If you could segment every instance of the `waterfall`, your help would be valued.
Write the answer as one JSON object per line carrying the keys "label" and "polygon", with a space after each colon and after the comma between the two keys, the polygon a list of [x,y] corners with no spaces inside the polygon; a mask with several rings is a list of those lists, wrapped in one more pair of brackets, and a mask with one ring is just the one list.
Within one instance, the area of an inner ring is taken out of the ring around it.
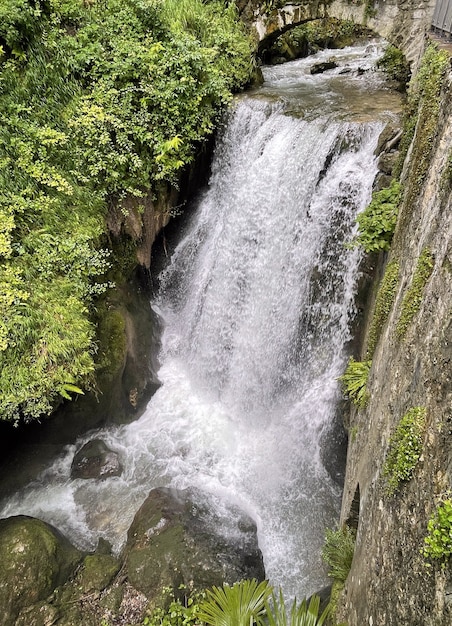
{"label": "waterfall", "polygon": [[[335,97],[325,97],[324,77],[305,77],[306,61],[298,62],[305,87],[323,95],[303,106],[297,94],[297,115],[288,114],[294,102],[265,95],[265,89],[236,99],[218,140],[210,178],[159,281],[160,288],[152,305],[163,321],[159,377],[162,383],[139,421],[95,434],[121,455],[124,475],[99,482],[68,479],[74,446],[69,447],[37,480],[3,504],[2,517],[23,512],[52,522],[81,546],[93,547],[101,534],[119,550],[134,513],[154,486],[197,487],[242,507],[256,520],[268,578],[291,595],[304,596],[325,585],[325,572],[319,557],[326,527],[334,525],[339,513],[341,488],[335,472],[324,464],[326,443],[332,432],[340,394],[338,379],[345,367],[358,274],[360,251],[346,246],[354,234],[356,214],[368,204],[377,168],[373,154],[384,123],[378,114],[363,122],[325,105]],[[274,73],[269,69],[268,86]]]}

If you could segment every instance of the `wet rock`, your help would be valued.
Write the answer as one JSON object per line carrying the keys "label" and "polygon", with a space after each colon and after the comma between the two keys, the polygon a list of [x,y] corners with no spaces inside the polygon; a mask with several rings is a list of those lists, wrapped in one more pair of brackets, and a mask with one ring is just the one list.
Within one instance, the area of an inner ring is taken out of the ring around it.
{"label": "wet rock", "polygon": [[399,126],[390,123],[385,126],[379,137],[376,149],[375,148],[374,154],[378,155],[383,152],[387,152],[392,149],[396,148],[400,141],[401,137],[401,130]]}
{"label": "wet rock", "polygon": [[313,65],[310,69],[311,76],[312,75],[322,73],[331,69],[334,69],[338,67],[338,65],[336,61],[332,59],[331,59],[324,62],[320,62]]}
{"label": "wet rock", "polygon": [[373,191],[379,191],[381,190],[389,187],[392,181],[392,176],[385,174],[381,173],[378,173],[374,182],[373,189]]}
{"label": "wet rock", "polygon": [[319,596],[320,600],[319,614],[320,616],[327,607],[331,599],[332,585],[328,585],[315,592],[313,595]]}
{"label": "wet rock", "polygon": [[21,609],[43,601],[57,585],[64,583],[81,559],[81,554],[67,539],[51,526],[39,520],[24,516],[19,516],[0,520],[0,623],[4,626],[12,626]]}
{"label": "wet rock", "polygon": [[378,160],[378,166],[380,171],[387,175],[391,175],[398,158],[398,152],[392,152],[390,153],[382,153]]}
{"label": "wet rock", "polygon": [[71,467],[71,478],[94,479],[103,479],[108,477],[121,475],[122,469],[119,459],[119,455],[110,449],[102,440],[94,439],[85,444],[75,455]]}
{"label": "wet rock", "polygon": [[159,595],[164,587],[178,588],[182,583],[188,587],[201,589],[226,582],[231,584],[243,578],[256,578],[263,581],[265,575],[261,553],[258,547],[255,524],[249,517],[237,508],[225,504],[209,495],[196,490],[154,489],[150,494],[136,515],[128,533],[128,539],[123,553],[128,580],[137,589],[149,597]]}

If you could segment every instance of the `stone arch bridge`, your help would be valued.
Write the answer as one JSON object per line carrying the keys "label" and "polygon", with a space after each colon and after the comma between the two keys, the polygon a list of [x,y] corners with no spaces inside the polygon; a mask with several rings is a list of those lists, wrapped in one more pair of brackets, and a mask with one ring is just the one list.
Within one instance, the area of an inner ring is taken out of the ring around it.
{"label": "stone arch bridge", "polygon": [[351,20],[370,29],[400,48],[409,61],[416,63],[423,48],[423,40],[430,28],[435,7],[436,0],[325,0],[300,0],[286,3],[280,0],[235,0],[239,10],[246,23],[250,25],[259,43],[259,48],[264,51],[279,35],[293,27],[309,21],[325,17]]}

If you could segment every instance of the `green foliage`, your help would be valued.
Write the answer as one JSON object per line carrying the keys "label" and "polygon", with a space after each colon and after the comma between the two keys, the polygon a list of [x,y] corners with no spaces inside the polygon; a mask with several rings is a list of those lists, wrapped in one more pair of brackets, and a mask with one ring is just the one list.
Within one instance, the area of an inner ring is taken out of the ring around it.
{"label": "green foliage", "polygon": [[389,249],[397,221],[398,211],[402,193],[402,189],[400,183],[394,179],[389,187],[373,193],[371,203],[357,217],[357,221],[359,229],[359,233],[352,243],[355,245],[361,245],[366,252],[371,252]]}
{"label": "green foliage", "polygon": [[414,142],[410,161],[411,165],[406,183],[407,193],[405,204],[408,209],[418,198],[430,164],[432,151],[437,132],[440,107],[440,95],[443,78],[449,65],[449,54],[444,50],[439,51],[434,44],[429,44],[423,57],[419,71],[410,84],[408,100],[404,117],[404,123],[403,134],[400,146],[400,156],[394,172],[396,176],[400,175],[407,152],[414,137]]}
{"label": "green foliage", "polygon": [[115,258],[108,249],[105,222],[107,208],[130,194],[140,196],[163,183],[177,183],[180,170],[191,161],[196,146],[213,130],[220,108],[230,100],[232,90],[240,88],[248,79],[251,70],[250,43],[233,9],[218,1],[185,0],[177,4],[170,0],[3,0],[0,7],[0,390],[0,419],[29,420],[51,412],[61,399],[95,386],[96,352],[95,305],[97,297],[111,286],[104,276]]}
{"label": "green foliage", "polygon": [[[250,43],[238,21],[232,4],[227,10],[220,2],[203,3],[199,0],[164,0],[161,4],[141,3],[136,0],[109,0],[110,11],[106,16],[100,4],[94,20],[78,31],[77,36],[84,46],[74,51],[82,73],[89,63],[89,75],[93,82],[89,92],[83,97],[70,125],[83,149],[79,156],[82,163],[87,164],[90,175],[101,180],[110,193],[128,192],[138,196],[143,188],[149,187],[149,181],[163,179],[175,183],[182,167],[191,161],[194,146],[213,130],[219,108],[230,100],[231,90],[237,89],[248,80],[251,72]],[[99,50],[85,47],[94,35],[102,46]],[[142,7],[146,8],[145,20],[141,15]],[[77,45],[71,40],[70,48]]]}
{"label": "green foliage", "polygon": [[201,604],[199,616],[201,620],[212,626],[250,626],[263,624],[263,617],[265,610],[265,603],[271,594],[272,590],[267,581],[259,582],[254,579],[241,581],[232,586],[214,587],[206,592],[206,598]]}
{"label": "green foliage", "polygon": [[398,261],[391,261],[387,266],[384,275],[377,293],[373,315],[368,334],[367,357],[372,358],[374,352],[384,325],[388,317],[394,302],[395,298],[400,266]]}
{"label": "green foliage", "polygon": [[275,10],[279,8],[281,8],[286,4],[286,0],[264,0],[264,1],[260,3],[261,9],[261,13],[264,12],[270,13]]}
{"label": "green foliage", "polygon": [[278,599],[273,592],[271,605],[269,602],[265,602],[266,618],[266,623],[269,626],[322,626],[329,615],[329,605],[319,616],[320,606],[320,599],[317,595],[312,596],[309,602],[305,599],[299,604],[296,599],[293,602],[289,614],[286,608],[282,592],[280,591]]}
{"label": "green foliage", "polygon": [[367,389],[367,383],[372,363],[371,360],[360,362],[351,357],[345,372],[339,379],[342,383],[344,389],[346,393],[358,408],[364,408],[368,402],[369,396]]}
{"label": "green foliage", "polygon": [[402,303],[401,313],[396,328],[396,334],[399,339],[403,338],[414,317],[419,310],[421,305],[425,286],[433,271],[434,265],[434,257],[428,248],[424,248],[417,262],[411,283],[404,296]]}
{"label": "green foliage", "polygon": [[358,435],[359,429],[357,425],[354,425],[349,431],[349,436],[352,442],[354,442],[356,439]]}
{"label": "green foliage", "polygon": [[52,408],[67,391],[69,385],[76,385],[81,378],[88,389],[93,383],[95,339],[94,328],[87,315],[87,310],[81,299],[73,294],[73,285],[68,278],[56,277],[49,283],[35,283],[22,313],[16,316],[14,334],[7,348],[0,354],[1,374],[1,387],[0,410],[4,419],[17,420],[17,405],[21,407],[22,412],[30,419],[37,418],[44,413],[50,412]]}
{"label": "green foliage", "polygon": [[284,33],[277,38],[270,51],[271,55],[278,57],[282,56],[288,59],[293,59],[305,55],[310,52],[325,48],[341,48],[352,44],[363,32],[363,28],[348,20],[341,20],[326,17],[318,20],[310,21],[295,27]]}
{"label": "green foliage", "polygon": [[12,53],[16,56],[20,55],[22,46],[33,34],[35,30],[35,24],[42,12],[41,2],[39,0],[33,4],[27,0],[3,0],[0,4],[0,43],[3,44],[7,51]]}
{"label": "green foliage", "polygon": [[364,13],[364,18],[367,19],[375,18],[377,14],[377,11],[375,5],[375,0],[365,0]]}
{"label": "green foliage", "polygon": [[324,561],[330,568],[328,575],[336,581],[341,582],[345,582],[351,567],[355,548],[356,536],[356,532],[346,525],[336,530],[328,529],[326,530],[324,546],[322,550],[322,557]]}
{"label": "green foliage", "polygon": [[337,623],[337,618],[336,618],[338,607],[339,600],[344,589],[346,583],[340,581],[334,580],[331,589],[330,599],[329,603],[330,611],[330,618],[328,622],[335,626],[347,626],[347,624],[341,623]]}
{"label": "green foliage", "polygon": [[385,72],[390,79],[400,82],[401,84],[405,86],[409,80],[410,76],[410,67],[402,51],[398,48],[392,45],[388,45],[385,50],[384,54],[376,65]]}
{"label": "green foliage", "polygon": [[98,377],[105,381],[111,381],[124,365],[127,350],[126,327],[124,314],[113,306],[110,308],[109,301],[103,302],[98,313],[99,320],[98,327],[98,335],[101,348],[97,359],[98,367]]}
{"label": "green foliage", "polygon": [[333,18],[322,18],[322,19],[310,21],[295,28],[287,33],[288,36],[298,40],[304,39],[312,46],[317,46],[322,48],[333,47],[343,47],[352,43],[358,36],[362,34],[362,28],[350,20],[340,20]]}
{"label": "green foliage", "polygon": [[320,597],[313,595],[308,603],[306,599],[299,603],[294,600],[289,611],[287,610],[281,590],[277,598],[267,580],[259,583],[255,579],[241,581],[231,586],[224,584],[222,588],[216,587],[190,597],[185,596],[182,601],[175,598],[168,588],[162,598],[165,608],[156,608],[143,620],[143,626],[199,626],[206,624],[213,626],[323,626],[329,614],[329,606],[320,614]]}
{"label": "green foliage", "polygon": [[400,421],[395,432],[390,440],[389,449],[383,470],[383,474],[386,480],[386,490],[389,496],[394,494],[402,482],[408,481],[411,477],[422,452],[426,415],[426,409],[423,407],[414,407],[405,414]]}
{"label": "green foliage", "polygon": [[424,540],[423,556],[427,559],[432,559],[442,561],[444,566],[452,554],[452,499],[447,494],[440,502],[430,518],[428,522],[428,533]]}
{"label": "green foliage", "polygon": [[168,596],[165,608],[157,608],[150,613],[142,622],[143,626],[201,626],[199,615],[200,609],[200,604],[204,594],[196,594],[190,597],[185,596],[182,601],[169,595],[169,590],[165,590]]}

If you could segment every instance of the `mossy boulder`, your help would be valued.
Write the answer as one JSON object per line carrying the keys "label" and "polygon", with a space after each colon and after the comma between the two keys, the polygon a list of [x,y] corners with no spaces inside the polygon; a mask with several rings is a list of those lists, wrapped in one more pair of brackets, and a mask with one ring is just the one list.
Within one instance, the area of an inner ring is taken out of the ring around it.
{"label": "mossy boulder", "polygon": [[14,621],[15,626],[52,626],[57,623],[57,621],[60,615],[58,608],[44,601],[42,601],[23,609],[18,616],[15,622]]}
{"label": "mossy boulder", "polygon": [[177,590],[181,584],[191,589],[201,589],[226,582],[231,584],[244,578],[256,578],[262,581],[265,577],[262,556],[257,544],[256,527],[254,521],[237,508],[221,503],[209,495],[197,490],[154,489],[136,514],[128,533],[128,538],[123,555],[128,579],[131,584],[149,598],[158,596],[166,586]]}
{"label": "mossy boulder", "polygon": [[117,559],[111,555],[103,554],[94,554],[86,556],[83,563],[84,567],[82,570],[79,583],[81,588],[86,592],[95,591],[102,591],[110,584],[120,569],[120,565]]}
{"label": "mossy boulder", "polygon": [[26,607],[21,610],[13,626],[51,626],[58,624],[58,626],[99,626],[106,615],[110,617],[118,615],[120,608],[123,591],[122,587],[116,585],[115,577],[121,567],[119,561],[111,555],[96,551],[86,556],[77,568],[76,572],[61,586],[57,587],[42,601]]}
{"label": "mossy boulder", "polygon": [[24,516],[19,516],[0,520],[0,623],[4,626],[13,625],[20,610],[43,601],[53,591],[55,587],[64,583],[81,559],[82,555],[67,539],[51,526],[37,519]]}

